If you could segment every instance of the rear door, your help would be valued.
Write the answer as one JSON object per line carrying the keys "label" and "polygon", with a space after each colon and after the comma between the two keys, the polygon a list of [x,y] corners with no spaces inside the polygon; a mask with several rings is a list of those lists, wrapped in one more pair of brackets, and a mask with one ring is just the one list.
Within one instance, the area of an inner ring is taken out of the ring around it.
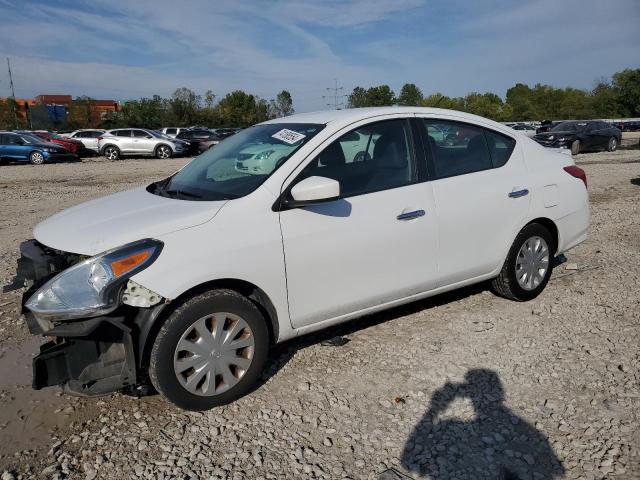
{"label": "rear door", "polygon": [[[422,131],[428,162],[427,167],[433,179],[432,183],[437,213],[439,237],[439,265],[440,287],[486,275],[502,265],[505,255],[529,209],[530,201],[527,170],[516,140],[517,135],[512,136],[475,125],[449,120],[422,118]],[[455,132],[459,142],[439,141],[437,133],[444,130]]]}
{"label": "rear door", "polygon": [[418,181],[410,124],[407,119],[398,118],[354,127],[323,147],[287,188],[310,176],[328,177],[340,182],[341,199],[306,207],[284,210],[279,213],[285,256],[289,306],[292,325],[296,328],[349,314],[432,289],[436,285],[437,269],[437,226],[430,183]]}

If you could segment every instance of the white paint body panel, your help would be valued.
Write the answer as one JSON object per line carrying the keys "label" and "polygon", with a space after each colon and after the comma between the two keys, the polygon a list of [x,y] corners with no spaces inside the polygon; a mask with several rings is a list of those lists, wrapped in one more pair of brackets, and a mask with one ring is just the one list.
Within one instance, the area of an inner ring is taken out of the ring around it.
{"label": "white paint body panel", "polygon": [[[156,238],[164,242],[163,252],[151,266],[133,277],[134,281],[170,300],[205,282],[236,278],[254,284],[268,296],[276,311],[280,341],[372,312],[490,278],[498,273],[514,238],[522,227],[538,217],[552,220],[558,228],[559,254],[585,240],[589,217],[587,192],[582,182],[562,170],[573,163],[572,157],[546,150],[533,141],[503,125],[473,115],[438,109],[391,107],[302,114],[275,120],[269,123],[326,123],[326,127],[292,156],[257,189],[245,197],[224,202],[202,202],[169,199],[152,195],[142,188],[99,199],[66,210],[37,225],[33,235],[42,243],[57,249],[90,255],[142,238]],[[509,135],[517,141],[512,158],[501,168],[377,192],[298,209],[275,212],[271,206],[297,175],[330,141],[358,126],[387,118],[409,118],[414,116],[465,121]],[[409,221],[397,221],[397,214],[422,208],[427,214]],[[530,195],[515,199],[507,197],[509,192],[525,186]],[[553,201],[545,187],[556,185]]]}

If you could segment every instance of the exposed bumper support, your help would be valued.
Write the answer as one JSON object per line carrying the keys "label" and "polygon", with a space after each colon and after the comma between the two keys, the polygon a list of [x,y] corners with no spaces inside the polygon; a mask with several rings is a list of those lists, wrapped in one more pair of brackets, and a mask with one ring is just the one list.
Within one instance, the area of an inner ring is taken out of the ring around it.
{"label": "exposed bumper support", "polygon": [[38,389],[63,383],[67,391],[84,396],[99,395],[119,390],[127,386],[136,384],[136,361],[131,329],[125,325],[123,317],[99,317],[91,319],[66,323],[45,332],[47,336],[53,336],[57,339],[40,346],[40,354],[33,359],[33,388]]}

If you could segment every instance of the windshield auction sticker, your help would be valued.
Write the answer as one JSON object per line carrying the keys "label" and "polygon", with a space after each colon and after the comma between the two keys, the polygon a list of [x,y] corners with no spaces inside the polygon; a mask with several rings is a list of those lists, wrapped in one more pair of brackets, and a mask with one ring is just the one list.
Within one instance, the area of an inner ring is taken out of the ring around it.
{"label": "windshield auction sticker", "polygon": [[282,141],[290,145],[291,145],[303,139],[306,135],[290,130],[286,129],[282,129],[271,136],[274,138]]}

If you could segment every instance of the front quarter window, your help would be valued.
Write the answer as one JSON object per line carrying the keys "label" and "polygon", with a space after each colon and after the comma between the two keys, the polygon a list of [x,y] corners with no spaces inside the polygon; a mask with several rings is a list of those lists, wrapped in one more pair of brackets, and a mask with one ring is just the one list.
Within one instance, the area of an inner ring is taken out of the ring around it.
{"label": "front quarter window", "polygon": [[237,198],[247,195],[257,188],[278,168],[283,164],[301,147],[317,134],[325,126],[318,124],[300,124],[279,123],[258,125],[248,128],[225,140],[214,148],[208,150],[170,178],[150,185],[148,191],[158,195],[189,200],[224,200]]}

